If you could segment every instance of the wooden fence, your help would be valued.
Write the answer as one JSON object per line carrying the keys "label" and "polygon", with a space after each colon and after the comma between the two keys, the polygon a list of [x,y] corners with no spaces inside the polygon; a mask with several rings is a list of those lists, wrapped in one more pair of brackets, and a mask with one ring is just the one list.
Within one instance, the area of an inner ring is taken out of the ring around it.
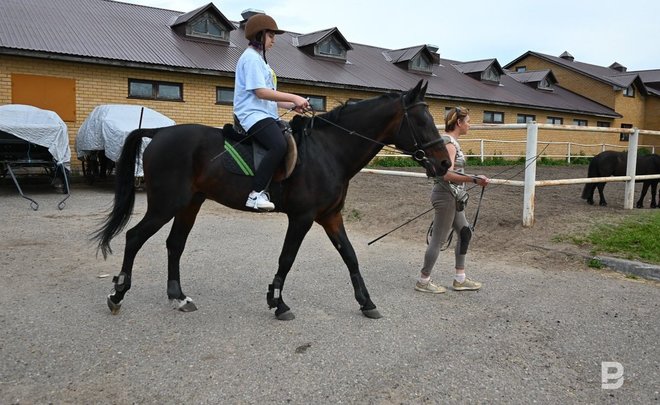
{"label": "wooden fence", "polygon": [[[534,122],[524,124],[516,124],[472,125],[470,129],[481,130],[500,130],[505,129],[520,130],[525,129],[527,133],[525,144],[526,145],[525,160],[528,164],[526,165],[524,181],[517,181],[501,179],[491,179],[491,184],[498,184],[524,187],[524,197],[522,225],[530,228],[534,223],[534,199],[536,187],[605,182],[625,181],[624,209],[632,209],[634,201],[634,189],[635,181],[651,179],[660,179],[660,174],[639,176],[635,175],[639,134],[660,136],[660,131],[641,130],[636,128],[612,128],[577,126],[564,125],[542,124]],[[538,132],[539,128],[551,130],[605,132],[616,133],[629,133],[627,171],[625,176],[552,180],[536,181],[536,163],[538,156],[538,146],[550,143],[544,141],[538,142]],[[363,172],[419,177],[427,177],[422,173],[415,173],[384,170],[362,169]],[[438,130],[443,130],[445,126],[438,126]],[[461,139],[462,149],[465,141]],[[655,152],[655,147],[650,149]]]}

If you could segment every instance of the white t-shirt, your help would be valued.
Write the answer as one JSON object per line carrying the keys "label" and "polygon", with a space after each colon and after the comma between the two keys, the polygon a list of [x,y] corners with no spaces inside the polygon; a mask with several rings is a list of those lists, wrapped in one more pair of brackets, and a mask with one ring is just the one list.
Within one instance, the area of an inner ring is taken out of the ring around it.
{"label": "white t-shirt", "polygon": [[273,71],[258,52],[249,46],[241,56],[237,64],[235,77],[234,100],[234,113],[237,117],[242,127],[247,131],[253,125],[262,119],[270,117],[275,119],[279,119],[277,111],[277,103],[273,101],[264,100],[257,97],[254,90],[261,88],[265,88],[276,90],[276,77]]}

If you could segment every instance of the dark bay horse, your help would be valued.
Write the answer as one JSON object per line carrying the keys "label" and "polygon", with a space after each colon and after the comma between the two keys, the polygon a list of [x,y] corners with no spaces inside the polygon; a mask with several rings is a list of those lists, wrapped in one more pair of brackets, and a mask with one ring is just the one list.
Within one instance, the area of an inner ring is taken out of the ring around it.
{"label": "dark bay horse", "polygon": [[[588,178],[596,177],[625,176],[627,167],[627,152],[609,151],[605,151],[596,155],[589,164],[588,169]],[[643,175],[660,174],[660,155],[656,154],[651,154],[643,156],[638,156],[636,164],[636,175]],[[604,181],[601,183],[589,183],[585,184],[582,195],[582,199],[586,199],[589,204],[594,205],[593,194],[597,187],[600,198],[599,205],[603,206],[607,205],[603,192],[605,185]],[[652,191],[651,204],[651,208],[657,208],[656,197],[656,192],[659,179],[643,180],[643,186],[640,198],[636,204],[636,208],[643,208],[643,201],[650,186]]]}
{"label": "dark bay horse", "polygon": [[[391,93],[349,105],[343,105],[314,118],[297,116],[291,121],[292,128],[304,128],[307,133],[298,144],[299,163],[289,178],[271,185],[271,195],[277,210],[288,215],[288,226],[276,273],[267,293],[267,303],[278,319],[287,320],[295,317],[282,298],[282,289],[303,240],[315,221],[321,225],[348,268],[355,296],[363,314],[371,319],[381,317],[370,297],[360,272],[356,255],[346,233],[341,212],[347,193],[349,182],[385,145],[392,144],[412,157],[425,167],[428,176],[444,175],[450,165],[446,149],[424,99],[427,85],[421,81],[412,89],[403,93]],[[217,156],[225,151],[222,130],[202,125],[188,124],[154,129],[137,129],[127,137],[116,170],[114,205],[106,220],[94,236],[104,257],[111,252],[110,241],[125,227],[131,216],[135,199],[134,170],[143,136],[152,139],[143,156],[144,179],[148,206],[145,215],[137,225],[127,231],[123,262],[119,275],[113,279],[114,291],[108,296],[107,303],[113,313],[118,313],[126,292],[130,289],[134,258],[145,242],[174,217],[173,225],[166,242],[168,254],[168,297],[184,312],[196,310],[196,305],[182,291],[180,284],[180,259],[188,236],[203,202],[208,199],[238,210],[252,210],[245,207],[246,197],[251,190],[251,177],[234,174],[226,170]]]}

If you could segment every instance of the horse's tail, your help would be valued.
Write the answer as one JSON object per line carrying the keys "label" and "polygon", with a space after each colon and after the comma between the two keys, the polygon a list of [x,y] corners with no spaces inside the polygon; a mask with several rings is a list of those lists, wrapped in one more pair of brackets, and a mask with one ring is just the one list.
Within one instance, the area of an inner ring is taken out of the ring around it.
{"label": "horse's tail", "polygon": [[[600,177],[599,166],[599,155],[595,155],[591,160],[588,166],[588,173],[587,177],[591,178],[594,177]],[[587,200],[593,197],[593,192],[595,187],[595,183],[586,183],[584,186],[581,198]]]}
{"label": "horse's tail", "polygon": [[110,246],[110,241],[121,232],[128,222],[132,214],[135,198],[135,178],[136,160],[142,147],[142,137],[152,138],[157,131],[154,129],[136,129],[129,134],[124,143],[121,154],[116,164],[115,189],[114,203],[112,210],[108,215],[102,225],[92,236],[92,240],[98,241],[97,252],[101,251],[104,259],[113,252]]}

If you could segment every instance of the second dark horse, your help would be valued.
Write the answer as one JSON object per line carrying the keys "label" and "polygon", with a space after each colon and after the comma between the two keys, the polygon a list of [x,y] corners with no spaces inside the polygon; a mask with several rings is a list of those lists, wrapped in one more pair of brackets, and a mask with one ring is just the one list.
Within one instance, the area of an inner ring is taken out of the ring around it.
{"label": "second dark horse", "polygon": [[[627,164],[627,152],[605,151],[595,156],[591,161],[588,168],[588,178],[596,177],[625,176]],[[636,166],[636,175],[643,175],[660,174],[660,155],[656,154],[651,154],[643,156],[638,156]],[[607,205],[603,192],[605,186],[604,182],[600,183],[589,183],[585,184],[582,194],[582,198],[592,205],[594,205],[593,194],[597,187],[600,199],[599,203],[602,207]],[[644,180],[641,195],[636,204],[636,208],[643,208],[643,201],[650,186],[652,191],[651,204],[651,208],[657,208],[656,197],[657,186],[659,179],[653,180]]]}
{"label": "second dark horse", "polygon": [[[413,89],[403,93],[391,93],[353,104],[341,106],[314,118],[296,116],[291,123],[292,128],[305,128],[307,133],[298,146],[299,164],[288,179],[274,184],[272,196],[277,209],[288,216],[288,227],[280,256],[278,269],[266,297],[269,308],[276,308],[275,314],[278,319],[286,320],[295,318],[281,296],[285,281],[303,240],[315,221],[321,225],[348,268],[355,296],[362,312],[366,317],[377,318],[381,316],[371,299],[359,269],[357,257],[345,231],[341,212],[347,193],[349,182],[385,145],[391,144],[411,155],[425,168],[429,176],[445,175],[450,165],[446,149],[424,99],[426,87],[421,80]],[[166,242],[168,266],[168,296],[183,311],[195,311],[196,305],[182,291],[180,284],[179,263],[187,239],[202,204],[208,198],[235,209],[246,210],[245,199],[251,189],[251,177],[234,174],[226,170],[217,156],[224,152],[224,138],[221,130],[203,125],[179,125],[165,128],[136,130],[127,137],[116,170],[116,183],[113,209],[95,236],[104,258],[111,252],[110,241],[125,227],[131,216],[135,199],[134,180],[135,162],[144,136],[152,139],[143,156],[143,165],[148,207],[141,221],[126,232],[126,243],[121,271],[114,279],[114,291],[107,297],[107,304],[113,313],[118,313],[126,292],[130,289],[134,258],[145,242],[174,217],[173,225]]]}

